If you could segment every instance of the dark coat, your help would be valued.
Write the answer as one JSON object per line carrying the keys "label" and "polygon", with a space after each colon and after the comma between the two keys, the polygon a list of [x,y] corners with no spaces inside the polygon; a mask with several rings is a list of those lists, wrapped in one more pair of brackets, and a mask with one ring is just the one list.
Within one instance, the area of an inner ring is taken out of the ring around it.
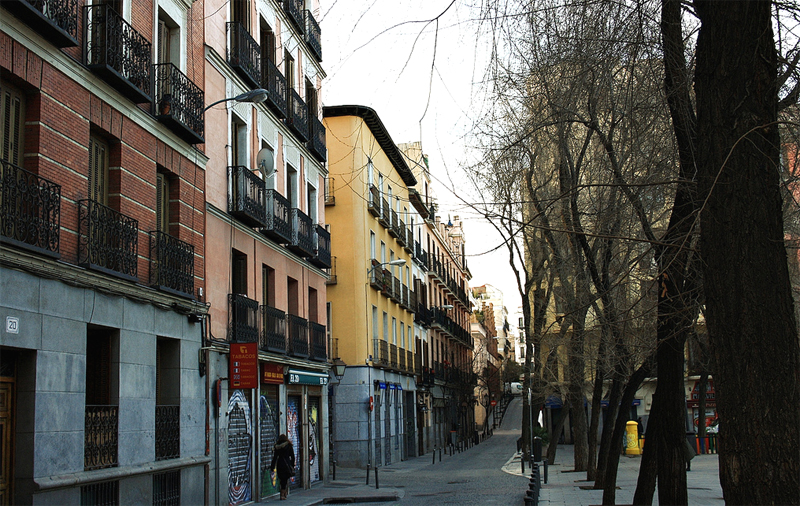
{"label": "dark coat", "polygon": [[295,461],[294,449],[290,441],[287,441],[283,443],[276,444],[274,448],[273,458],[271,464],[270,469],[277,469],[277,473],[278,477],[283,483],[294,475]]}

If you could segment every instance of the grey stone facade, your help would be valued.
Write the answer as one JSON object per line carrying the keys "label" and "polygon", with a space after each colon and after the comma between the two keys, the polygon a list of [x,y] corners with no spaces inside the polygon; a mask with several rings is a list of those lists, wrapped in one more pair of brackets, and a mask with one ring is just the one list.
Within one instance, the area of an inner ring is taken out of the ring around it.
{"label": "grey stone facade", "polygon": [[[198,373],[198,351],[201,345],[201,325],[189,322],[186,315],[118,295],[109,295],[88,287],[81,287],[0,266],[0,321],[4,323],[0,337],[0,352],[13,359],[16,385],[15,442],[15,504],[77,504],[81,502],[81,488],[96,482],[118,481],[120,501],[126,503],[153,503],[153,474],[177,470],[180,474],[181,502],[188,504],[203,503],[205,451],[205,380]],[[113,337],[111,357],[112,397],[118,407],[117,466],[85,471],[84,461],[87,378],[87,334],[89,328],[101,329]],[[176,458],[156,461],[155,430],[157,341],[165,338],[180,351],[176,370],[180,380],[179,392],[180,432],[180,455]],[[6,322],[9,317],[18,322],[17,333],[9,332]]]}

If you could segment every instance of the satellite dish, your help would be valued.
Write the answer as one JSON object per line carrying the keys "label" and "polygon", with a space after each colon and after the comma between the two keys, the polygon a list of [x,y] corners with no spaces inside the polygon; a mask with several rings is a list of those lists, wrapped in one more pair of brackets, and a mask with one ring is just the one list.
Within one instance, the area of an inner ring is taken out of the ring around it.
{"label": "satellite dish", "polygon": [[261,171],[264,178],[271,176],[272,174],[276,172],[274,164],[274,158],[273,151],[268,148],[262,148],[257,155],[256,162],[258,167]]}

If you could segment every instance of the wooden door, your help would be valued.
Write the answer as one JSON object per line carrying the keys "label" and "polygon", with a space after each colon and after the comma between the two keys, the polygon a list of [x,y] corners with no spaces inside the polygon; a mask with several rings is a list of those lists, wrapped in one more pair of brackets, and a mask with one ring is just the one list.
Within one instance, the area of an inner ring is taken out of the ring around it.
{"label": "wooden door", "polygon": [[12,505],[14,476],[13,475],[13,456],[14,450],[13,446],[14,416],[14,383],[13,379],[7,378],[0,378],[0,506]]}

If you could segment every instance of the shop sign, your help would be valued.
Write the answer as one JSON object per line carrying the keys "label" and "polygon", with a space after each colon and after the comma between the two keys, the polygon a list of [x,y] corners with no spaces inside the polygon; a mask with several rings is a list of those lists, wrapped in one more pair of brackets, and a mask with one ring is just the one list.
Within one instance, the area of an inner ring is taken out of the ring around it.
{"label": "shop sign", "polygon": [[392,383],[390,384],[389,385],[389,389],[392,390],[396,390],[397,386],[397,385]]}
{"label": "shop sign", "polygon": [[257,343],[231,343],[230,347],[229,364],[230,386],[234,389],[258,388],[258,354]]}
{"label": "shop sign", "polygon": [[379,382],[379,389],[383,390],[387,388],[387,384],[384,382]]}
{"label": "shop sign", "polygon": [[289,380],[289,384],[309,385],[318,386],[328,384],[328,375],[324,373],[320,373],[309,371],[290,369],[288,374]]}
{"label": "shop sign", "polygon": [[262,363],[261,376],[261,384],[284,384],[284,366],[279,364],[267,363]]}

